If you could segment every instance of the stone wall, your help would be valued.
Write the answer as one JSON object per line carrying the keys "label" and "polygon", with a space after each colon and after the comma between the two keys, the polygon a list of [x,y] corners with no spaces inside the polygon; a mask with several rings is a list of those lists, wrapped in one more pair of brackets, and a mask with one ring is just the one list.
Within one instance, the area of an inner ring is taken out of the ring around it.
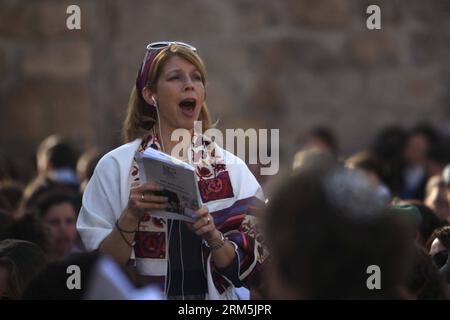
{"label": "stone wall", "polygon": [[[111,148],[119,144],[121,126],[129,94],[146,44],[151,41],[170,39],[186,41],[195,45],[206,62],[208,73],[207,101],[215,118],[220,119],[219,128],[280,128],[282,154],[286,160],[294,149],[292,141],[315,124],[328,124],[338,135],[343,153],[347,154],[367,145],[379,129],[394,122],[409,126],[420,120],[426,120],[439,125],[450,113],[450,96],[448,88],[450,77],[450,2],[446,0],[384,0],[282,0],[278,1],[232,0],[224,1],[202,0],[181,1],[169,0],[95,0],[66,1],[62,0],[2,0],[0,4],[0,147],[20,156],[30,156],[39,141],[48,135],[57,132],[74,139],[81,149],[94,145]],[[379,4],[382,14],[382,31],[366,30],[366,9],[369,4]],[[71,31],[66,28],[66,7],[77,3],[81,8],[81,30]]]}

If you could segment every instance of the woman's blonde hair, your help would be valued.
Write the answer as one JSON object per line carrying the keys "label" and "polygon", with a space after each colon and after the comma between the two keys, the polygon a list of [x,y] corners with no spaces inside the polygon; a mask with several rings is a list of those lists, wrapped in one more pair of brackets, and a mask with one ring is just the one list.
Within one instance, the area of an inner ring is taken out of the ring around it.
{"label": "woman's blonde hair", "polygon": [[[157,121],[156,108],[148,104],[137,91],[135,84],[132,89],[128,104],[127,115],[123,127],[123,134],[125,142],[127,143],[138,138],[144,138]],[[174,44],[160,51],[153,61],[148,73],[146,85],[153,91],[157,91],[156,84],[164,66],[171,57],[176,56],[183,58],[191,63],[197,68],[201,75],[203,84],[206,85],[206,68],[201,58],[192,50],[183,46]],[[201,107],[199,118],[202,123],[203,131],[212,127],[208,108],[205,101]]]}

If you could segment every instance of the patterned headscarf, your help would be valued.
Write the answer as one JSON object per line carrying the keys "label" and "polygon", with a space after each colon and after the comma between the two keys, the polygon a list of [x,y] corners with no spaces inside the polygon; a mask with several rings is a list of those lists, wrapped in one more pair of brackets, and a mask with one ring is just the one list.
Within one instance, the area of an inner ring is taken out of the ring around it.
{"label": "patterned headscarf", "polygon": [[143,61],[138,71],[137,77],[136,80],[136,87],[139,97],[143,98],[142,95],[142,91],[146,84],[147,80],[147,76],[149,72],[151,66],[155,58],[161,51],[162,50],[149,50],[151,51],[147,51]]}

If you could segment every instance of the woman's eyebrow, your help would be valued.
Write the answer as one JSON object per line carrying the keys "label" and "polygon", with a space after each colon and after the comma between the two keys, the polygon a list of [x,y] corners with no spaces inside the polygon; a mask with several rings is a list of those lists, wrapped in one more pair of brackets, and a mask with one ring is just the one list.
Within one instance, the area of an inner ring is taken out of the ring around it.
{"label": "woman's eyebrow", "polygon": [[[180,68],[175,68],[173,69],[169,69],[167,72],[167,74],[175,73],[184,71]],[[189,72],[189,73],[200,72],[197,68],[193,67],[195,68],[192,68]]]}
{"label": "woman's eyebrow", "polygon": [[167,74],[179,72],[182,70],[178,68],[174,69],[171,69],[167,70]]}

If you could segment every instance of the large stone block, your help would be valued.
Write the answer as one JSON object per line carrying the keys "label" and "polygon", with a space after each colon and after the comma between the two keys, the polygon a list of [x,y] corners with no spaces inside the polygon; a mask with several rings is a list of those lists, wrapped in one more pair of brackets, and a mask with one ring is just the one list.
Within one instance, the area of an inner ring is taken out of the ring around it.
{"label": "large stone block", "polygon": [[93,100],[92,95],[87,85],[81,84],[75,85],[71,83],[50,82],[50,83],[29,81],[23,84],[11,92],[2,105],[0,111],[2,115],[0,118],[0,137],[13,137],[17,140],[39,140],[52,133],[59,133],[70,136],[82,141],[94,139],[94,127]]}
{"label": "large stone block", "polygon": [[346,27],[351,25],[352,21],[351,3],[350,0],[288,0],[288,10],[291,21],[296,25],[300,25],[323,28],[327,28]]}
{"label": "large stone block", "polygon": [[[29,40],[33,41],[37,40],[44,41],[68,39],[79,39],[88,37],[98,31],[99,21],[103,22],[105,9],[102,5],[104,1],[97,1],[96,3],[86,0],[79,0],[75,3],[72,1],[63,0],[59,1],[20,1],[0,3],[0,36],[15,40]],[[81,30],[68,30],[66,23],[68,18],[67,7],[73,4],[80,6],[81,16]]]}
{"label": "large stone block", "polygon": [[0,6],[0,36],[13,37],[27,37],[29,38],[36,35],[36,30],[35,26],[37,13],[35,5],[30,5],[26,6],[19,4],[14,5],[6,3],[2,3]]}
{"label": "large stone block", "polygon": [[395,65],[399,60],[399,50],[398,45],[387,33],[373,32],[366,31],[368,32],[361,33],[355,36],[351,40],[350,47],[352,59],[357,65],[366,66]]}
{"label": "large stone block", "polygon": [[78,41],[59,44],[37,45],[34,50],[29,50],[25,52],[21,63],[21,69],[25,76],[40,77],[50,77],[62,79],[76,79],[88,77],[93,65],[91,49],[89,43]]}
{"label": "large stone block", "polygon": [[252,1],[242,0],[235,0],[227,2],[233,10],[233,16],[235,19],[236,24],[235,28],[240,31],[245,31],[239,35],[263,32],[272,28],[276,28],[287,24],[284,7],[284,2],[280,1],[268,1],[260,2],[256,7]]}
{"label": "large stone block", "polygon": [[247,115],[251,117],[258,114],[258,118],[266,120],[269,119],[272,121],[280,121],[286,111],[286,104],[285,97],[281,88],[278,82],[262,77],[259,80],[255,82],[254,87],[250,93],[247,103]]}
{"label": "large stone block", "polygon": [[203,38],[212,38],[218,36],[223,30],[227,28],[228,20],[227,22],[226,7],[220,2],[215,2],[199,0],[186,1],[164,0],[158,0],[154,1],[136,1],[135,7],[138,10],[130,10],[130,4],[123,1],[116,1],[115,6],[116,10],[121,13],[117,15],[117,37],[121,39],[122,45],[136,45],[136,41],[141,41],[145,42],[164,40],[198,41]]}
{"label": "large stone block", "polygon": [[6,51],[4,47],[0,46],[0,74],[4,74],[5,71],[7,67],[7,63],[8,64]]}
{"label": "large stone block", "polygon": [[404,10],[419,24],[438,27],[438,26],[442,26],[448,22],[448,18],[450,14],[450,2],[446,0],[434,0],[430,2],[418,0],[408,0],[402,8]]}

